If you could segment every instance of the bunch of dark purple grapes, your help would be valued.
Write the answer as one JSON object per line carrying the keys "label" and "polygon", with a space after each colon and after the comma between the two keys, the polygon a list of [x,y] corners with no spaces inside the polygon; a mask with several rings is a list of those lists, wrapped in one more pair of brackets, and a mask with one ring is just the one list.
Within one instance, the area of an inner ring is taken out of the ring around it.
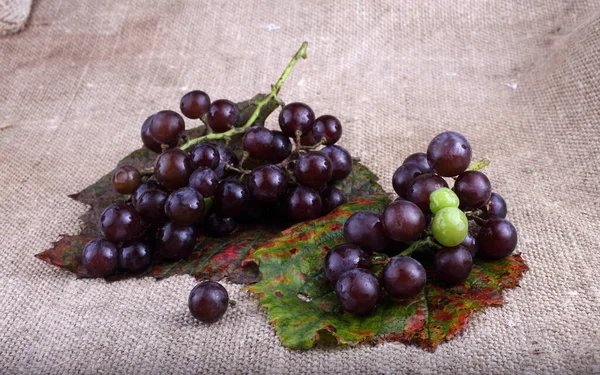
{"label": "bunch of dark purple grapes", "polygon": [[[204,142],[189,141],[184,135],[185,126],[183,117],[176,112],[165,110],[148,117],[142,126],[141,135],[144,146],[158,154],[153,170],[141,171],[129,164],[117,168],[112,177],[112,183],[116,191],[131,196],[127,203],[113,204],[106,208],[100,218],[99,228],[104,238],[93,239],[83,250],[82,263],[91,277],[107,277],[121,271],[142,272],[153,262],[164,260],[180,260],[191,254],[202,231],[209,236],[227,236],[235,230],[238,222],[253,223],[262,218],[279,221],[286,216],[292,223],[318,218],[346,202],[346,195],[332,184],[345,178],[351,173],[353,162],[347,150],[335,144],[342,136],[342,127],[337,117],[326,115],[316,118],[311,108],[303,103],[292,103],[284,106],[279,115],[280,131],[272,131],[262,126],[249,126],[241,123],[239,107],[228,99],[211,102],[207,94],[201,91],[192,91],[183,96],[180,103],[181,113],[191,119],[199,119],[206,124],[208,134],[242,134],[243,155],[240,160],[225,142],[213,141],[211,136]],[[193,300],[190,295],[190,309],[194,315]],[[213,315],[199,320],[214,321]],[[208,288],[215,288],[214,284],[202,283]],[[249,164],[256,166],[251,169],[244,169]]]}
{"label": "bunch of dark purple grapes", "polygon": [[[489,260],[496,260],[507,256],[513,252],[517,243],[517,234],[514,226],[506,219],[507,209],[504,199],[493,191],[489,179],[480,171],[468,170],[471,163],[471,146],[465,137],[455,132],[444,132],[435,137],[429,145],[427,153],[411,154],[394,173],[392,183],[399,197],[387,207],[381,215],[366,211],[353,214],[344,224],[344,236],[346,243],[330,249],[325,258],[324,269],[328,280],[333,284],[342,310],[359,315],[369,314],[380,300],[380,283],[387,295],[394,299],[405,300],[419,296],[428,279],[422,263],[410,255],[426,251],[432,256],[437,280],[448,285],[454,285],[464,282],[470,275],[475,254]],[[380,279],[372,271],[372,253],[383,252],[394,255],[382,269]],[[455,180],[451,191],[444,177],[450,177]],[[420,259],[428,260],[427,256]]]}

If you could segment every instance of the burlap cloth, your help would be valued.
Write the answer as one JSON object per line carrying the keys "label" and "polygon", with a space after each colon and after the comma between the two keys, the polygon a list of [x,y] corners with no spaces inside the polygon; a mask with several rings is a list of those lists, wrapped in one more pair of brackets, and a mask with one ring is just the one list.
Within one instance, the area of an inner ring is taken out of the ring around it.
{"label": "burlap cloth", "polygon": [[[436,2],[405,1],[283,2],[84,0],[85,1],[39,1],[24,32],[0,39],[0,373],[308,373],[552,373],[567,374],[600,373],[600,215],[600,14],[595,11],[598,1],[482,1],[448,0]],[[237,305],[217,324],[207,326],[196,323],[186,310],[187,295],[195,282],[189,275],[165,280],[139,279],[108,284],[100,280],[76,280],[74,276],[35,259],[32,255],[50,246],[60,233],[74,233],[85,207],[66,197],[95,181],[128,152],[140,146],[139,129],[145,116],[163,108],[177,108],[179,97],[190,88],[202,88],[215,98],[245,99],[268,89],[303,40],[309,40],[309,59],[298,64],[282,93],[283,100],[308,101],[318,114],[331,113],[340,117],[345,128],[341,143],[376,172],[389,192],[392,173],[407,154],[425,149],[429,140],[442,130],[453,129],[466,135],[473,145],[475,158],[490,157],[492,164],[487,170],[495,189],[505,197],[520,235],[519,248],[531,268],[522,281],[522,287],[506,293],[507,305],[474,315],[467,332],[431,353],[401,343],[296,352],[283,348],[254,296],[239,291],[238,285],[224,283]]]}

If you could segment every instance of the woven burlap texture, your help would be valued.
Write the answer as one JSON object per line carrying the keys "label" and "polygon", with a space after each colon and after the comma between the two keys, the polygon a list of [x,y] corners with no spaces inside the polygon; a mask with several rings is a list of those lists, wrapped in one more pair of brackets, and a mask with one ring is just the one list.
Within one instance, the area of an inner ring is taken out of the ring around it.
{"label": "woven burlap texture", "polygon": [[2,0],[0,3],[0,36],[17,32],[24,27],[30,12],[32,0]]}
{"label": "woven burlap texture", "polygon": [[[181,373],[326,373],[573,374],[600,373],[600,217],[598,213],[600,177],[600,14],[595,13],[598,1],[507,1],[447,0],[262,2],[122,0],[39,1],[24,32],[0,39],[0,298],[0,373],[129,373],[152,374]],[[391,191],[391,174],[408,154],[424,150],[432,137],[447,128],[463,133],[471,141],[475,157],[493,160],[487,171],[495,190],[505,197],[520,237],[518,249],[531,267],[519,287],[506,293],[506,305],[473,315],[467,331],[432,353],[399,343],[293,352],[282,347],[256,297],[240,291],[239,285],[223,283],[237,303],[219,323],[209,326],[196,323],[186,309],[187,296],[196,281],[187,275],[157,282],[149,278],[110,283],[99,280],[83,280],[34,258],[34,254],[51,246],[61,233],[76,233],[84,206],[66,197],[94,182],[130,151],[140,146],[139,129],[146,116],[162,108],[177,108],[180,95],[193,88],[205,89],[212,97],[242,100],[268,89],[303,40],[309,40],[309,59],[299,62],[281,93],[283,100],[308,102],[318,114],[332,113],[345,125],[341,143],[380,176],[384,189]]]}

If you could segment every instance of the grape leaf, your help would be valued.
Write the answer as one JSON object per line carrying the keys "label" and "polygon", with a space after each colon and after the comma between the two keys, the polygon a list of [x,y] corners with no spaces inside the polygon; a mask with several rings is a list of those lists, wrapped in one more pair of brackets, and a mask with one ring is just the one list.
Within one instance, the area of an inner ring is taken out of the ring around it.
{"label": "grape leaf", "polygon": [[361,198],[343,206],[328,215],[316,220],[295,225],[268,241],[252,252],[244,262],[258,265],[263,279],[245,288],[259,296],[259,304],[267,308],[269,320],[273,325],[283,345],[293,349],[309,349],[318,344],[357,344],[363,342],[379,343],[385,341],[396,341],[415,344],[432,351],[442,342],[451,338],[465,330],[467,322],[472,313],[490,306],[499,306],[503,304],[502,293],[503,289],[518,287],[518,280],[528,268],[520,255],[512,255],[500,261],[488,262],[477,259],[470,276],[464,284],[449,288],[438,283],[431,267],[426,264],[428,280],[423,292],[415,299],[404,302],[395,301],[385,297],[370,317],[360,317],[340,311],[332,285],[328,284],[322,269],[325,255],[328,249],[343,242],[343,225],[347,218],[355,212],[365,210],[380,212],[385,208],[389,201],[385,196],[376,194],[366,198]]}
{"label": "grape leaf", "polygon": [[[187,259],[172,262],[155,259],[149,269],[140,274],[132,274],[122,273],[110,279],[114,280],[132,277],[149,276],[159,279],[178,274],[189,274],[199,278],[209,278],[215,280],[226,278],[233,282],[246,284],[257,281],[260,277],[256,267],[242,265],[241,261],[246,257],[250,249],[258,246],[287,227],[285,222],[270,223],[241,224],[232,235],[222,238],[212,238],[201,234],[194,251]],[[63,235],[50,249],[36,255],[37,258],[75,273],[79,277],[87,277],[86,273],[81,264],[81,252],[88,241],[100,235],[97,224],[102,211],[110,204],[124,201],[125,197],[116,193],[111,184],[112,171],[96,182],[70,197],[82,203],[89,205],[91,209],[80,217],[82,224],[80,233],[73,235]],[[355,163],[351,176],[335,185],[347,194],[349,200],[383,191],[377,181],[377,177],[360,163]],[[148,168],[153,166],[155,154],[144,148],[135,151],[119,162],[118,165],[133,165],[139,168]],[[242,119],[241,123],[245,122],[254,110],[256,102],[265,96],[260,94],[248,101],[239,104]],[[277,108],[277,103],[271,102],[263,108],[257,124],[262,125],[267,116]],[[205,131],[204,125],[185,132],[190,139],[203,135]],[[234,148],[240,144],[241,137],[234,137],[229,144]]]}

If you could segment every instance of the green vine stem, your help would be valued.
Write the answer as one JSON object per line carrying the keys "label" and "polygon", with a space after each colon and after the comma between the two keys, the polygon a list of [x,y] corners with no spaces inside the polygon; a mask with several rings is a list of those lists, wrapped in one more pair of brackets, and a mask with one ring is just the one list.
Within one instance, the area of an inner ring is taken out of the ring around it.
{"label": "green vine stem", "polygon": [[281,103],[277,95],[294,67],[299,60],[307,58],[307,51],[308,43],[304,42],[284,70],[282,74],[273,87],[272,85],[271,92],[266,97],[256,103],[256,108],[246,123],[242,127],[234,128],[222,133],[209,133],[203,136],[188,141],[179,148],[185,150],[198,143],[209,140],[214,140],[231,138],[232,136],[245,133],[255,122],[259,117],[261,109],[272,100],[278,103]]}
{"label": "green vine stem", "polygon": [[442,247],[435,242],[431,236],[427,236],[426,238],[411,243],[409,247],[400,253],[399,256],[410,256],[413,252],[417,251],[426,250],[433,248],[438,249]]}

